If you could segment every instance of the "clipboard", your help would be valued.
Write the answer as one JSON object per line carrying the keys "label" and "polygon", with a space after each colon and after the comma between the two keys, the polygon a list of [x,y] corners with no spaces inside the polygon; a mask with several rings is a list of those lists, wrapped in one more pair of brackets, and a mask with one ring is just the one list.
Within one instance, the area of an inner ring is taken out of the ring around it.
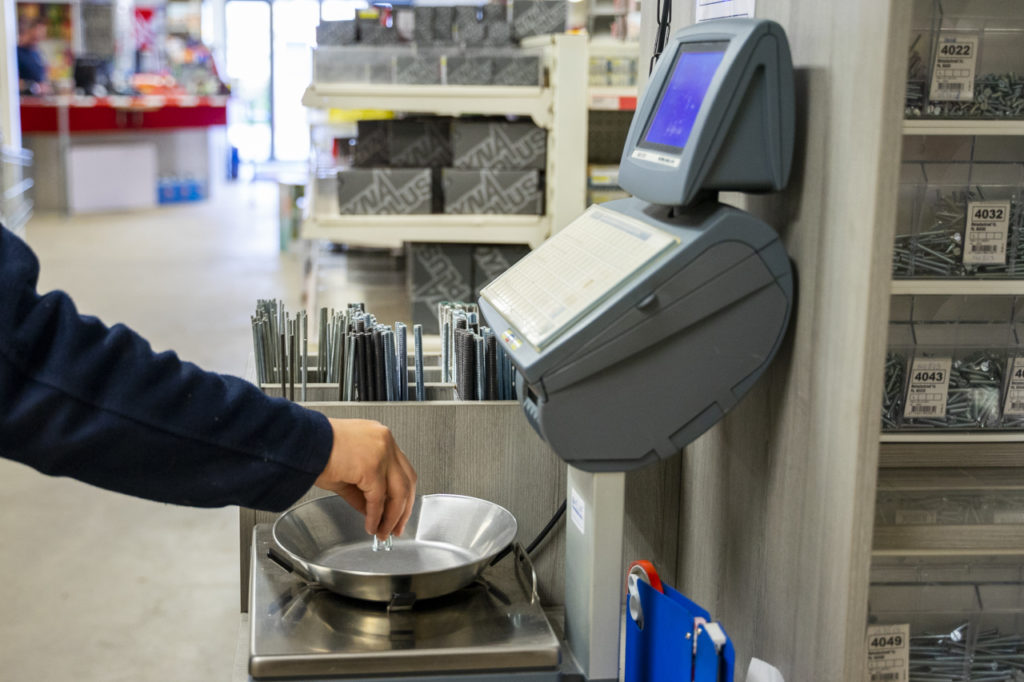
{"label": "clipboard", "polygon": [[[626,621],[625,682],[732,682],[735,668],[735,651],[731,641],[719,623],[712,621],[709,613],[697,604],[656,578],[657,574],[649,581],[644,579],[653,568],[649,564],[642,578],[631,565],[632,579],[628,579],[630,606]],[[662,589],[652,587],[652,583]]]}

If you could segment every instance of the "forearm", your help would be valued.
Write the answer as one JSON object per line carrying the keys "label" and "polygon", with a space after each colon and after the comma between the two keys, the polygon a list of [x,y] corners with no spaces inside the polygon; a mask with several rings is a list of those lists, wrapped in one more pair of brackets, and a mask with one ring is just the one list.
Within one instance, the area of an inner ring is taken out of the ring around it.
{"label": "forearm", "polygon": [[332,431],[326,418],[291,403],[268,398],[242,379],[205,372],[171,353],[154,353],[146,341],[124,326],[108,328],[97,319],[78,315],[68,296],[55,292],[40,298],[35,292],[35,273],[18,250],[25,247],[5,232],[0,246],[0,394],[0,453],[50,474],[71,476],[103,487],[156,500],[199,506],[234,504],[270,509],[285,508],[305,491],[324,468],[332,443]]}

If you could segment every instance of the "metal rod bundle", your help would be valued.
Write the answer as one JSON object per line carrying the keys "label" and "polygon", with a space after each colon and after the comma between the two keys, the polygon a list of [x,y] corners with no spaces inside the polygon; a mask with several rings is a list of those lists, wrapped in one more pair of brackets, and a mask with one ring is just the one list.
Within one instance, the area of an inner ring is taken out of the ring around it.
{"label": "metal rod bundle", "polygon": [[446,383],[453,382],[458,362],[456,358],[458,351],[455,345],[455,329],[469,329],[469,315],[479,315],[478,307],[475,303],[443,301],[438,304],[438,320],[441,337],[441,382]]}

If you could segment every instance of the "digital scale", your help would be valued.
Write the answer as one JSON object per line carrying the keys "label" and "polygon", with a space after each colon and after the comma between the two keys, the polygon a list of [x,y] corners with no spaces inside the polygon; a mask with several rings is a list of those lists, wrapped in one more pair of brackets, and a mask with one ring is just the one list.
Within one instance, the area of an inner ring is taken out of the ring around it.
{"label": "digital scale", "polygon": [[626,472],[675,454],[723,417],[762,374],[781,344],[792,311],[793,281],[788,256],[773,229],[755,217],[717,201],[717,191],[763,192],[783,189],[789,176],[794,138],[793,74],[787,39],[777,23],[752,19],[723,19],[691,26],[675,33],[641,95],[622,156],[619,184],[634,197],[592,207],[484,289],[478,304],[518,371],[518,394],[531,426],[569,466],[567,499],[565,646],[559,646],[541,608],[499,565],[484,571],[484,581],[440,600],[397,613],[317,593],[266,560],[266,529],[256,528],[250,601],[250,673],[254,679],[530,681],[618,679],[621,602],[623,597],[622,546]]}
{"label": "digital scale", "polygon": [[619,631],[622,591],[622,540],[625,506],[625,472],[673,456],[720,420],[755,383],[779,350],[790,319],[793,297],[793,277],[788,257],[776,231],[758,218],[717,201],[719,191],[765,192],[783,189],[789,179],[794,139],[794,95],[791,57],[784,31],[773,21],[725,18],[677,31],[660,59],[638,104],[621,158],[619,182],[633,197],[594,206],[482,290],[478,306],[518,371],[517,391],[529,423],[568,466],[566,542],[566,652],[588,681],[619,679]]}

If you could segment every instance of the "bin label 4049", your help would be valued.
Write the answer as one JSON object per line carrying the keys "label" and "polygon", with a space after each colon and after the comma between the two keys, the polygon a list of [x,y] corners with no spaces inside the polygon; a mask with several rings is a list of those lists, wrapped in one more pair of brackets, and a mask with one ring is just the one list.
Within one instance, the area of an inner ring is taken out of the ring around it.
{"label": "bin label 4049", "polygon": [[867,654],[867,682],[909,682],[909,624],[898,625],[873,625],[868,627],[867,634],[868,649]]}

